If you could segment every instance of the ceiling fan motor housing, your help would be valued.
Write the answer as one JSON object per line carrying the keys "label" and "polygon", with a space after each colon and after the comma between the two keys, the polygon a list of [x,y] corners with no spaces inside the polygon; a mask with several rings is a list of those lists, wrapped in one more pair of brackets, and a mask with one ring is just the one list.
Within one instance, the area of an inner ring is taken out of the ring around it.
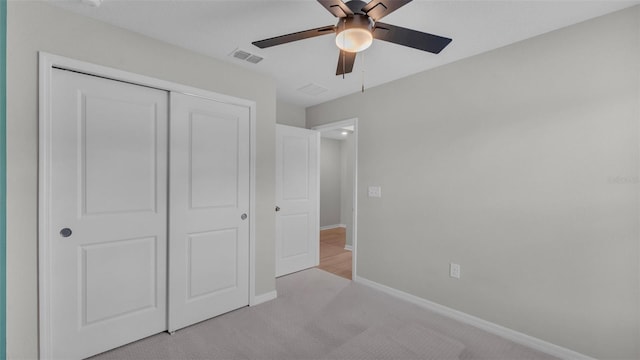
{"label": "ceiling fan motor housing", "polygon": [[355,15],[342,18],[340,20],[336,27],[336,32],[338,33],[344,30],[357,28],[362,29],[368,30],[370,32],[372,31],[374,24],[372,19],[366,15],[354,14]]}
{"label": "ceiling fan motor housing", "polygon": [[367,48],[371,45],[373,38],[372,32],[373,26],[373,21],[366,15],[355,14],[344,18],[341,18],[336,27],[336,44],[341,50],[349,52],[358,52]]}
{"label": "ceiling fan motor housing", "polygon": [[367,4],[367,2],[359,0],[352,0],[345,3],[345,4],[354,14],[358,14],[365,15],[366,13],[362,10]]}

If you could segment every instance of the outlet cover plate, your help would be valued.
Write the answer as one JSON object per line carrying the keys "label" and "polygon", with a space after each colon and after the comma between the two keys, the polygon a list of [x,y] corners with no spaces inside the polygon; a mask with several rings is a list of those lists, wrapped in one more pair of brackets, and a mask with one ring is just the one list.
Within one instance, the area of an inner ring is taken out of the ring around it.
{"label": "outlet cover plate", "polygon": [[461,269],[459,264],[454,263],[450,263],[450,277],[458,279],[460,279]]}

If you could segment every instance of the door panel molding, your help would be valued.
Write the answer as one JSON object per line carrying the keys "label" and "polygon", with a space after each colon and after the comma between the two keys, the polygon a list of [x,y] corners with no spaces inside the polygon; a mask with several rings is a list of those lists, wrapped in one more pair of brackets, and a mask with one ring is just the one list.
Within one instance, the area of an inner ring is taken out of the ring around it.
{"label": "door panel molding", "polygon": [[72,71],[170,92],[179,93],[249,108],[250,128],[249,214],[255,215],[248,218],[249,224],[249,305],[255,305],[265,300],[255,294],[255,251],[256,173],[256,102],[213,92],[155,78],[77,60],[44,52],[39,52],[39,113],[38,206],[38,256],[39,326],[39,348],[40,358],[46,359],[51,358],[52,340],[51,313],[51,249],[48,236],[51,232],[51,134],[51,96],[52,74],[55,68]]}

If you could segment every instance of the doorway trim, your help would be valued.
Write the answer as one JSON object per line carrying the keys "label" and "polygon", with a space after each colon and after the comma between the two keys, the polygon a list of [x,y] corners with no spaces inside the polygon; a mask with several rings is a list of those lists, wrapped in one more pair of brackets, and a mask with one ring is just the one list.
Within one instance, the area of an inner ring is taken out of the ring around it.
{"label": "doorway trim", "polygon": [[153,88],[169,92],[175,92],[248,108],[250,113],[250,168],[249,191],[249,276],[249,306],[256,305],[260,302],[255,293],[255,268],[256,168],[256,101],[247,100],[133,73],[39,51],[39,90],[38,189],[38,256],[39,358],[49,358],[51,354],[51,281],[50,277],[51,253],[46,234],[50,234],[50,199],[51,191],[49,187],[51,174],[50,164],[51,110],[50,100],[53,68],[57,68]]}
{"label": "doorway trim", "polygon": [[357,279],[357,229],[358,199],[358,118],[352,118],[350,119],[342,120],[316,126],[311,128],[312,130],[316,130],[321,133],[327,131],[336,130],[346,126],[354,126],[353,135],[354,140],[353,155],[353,165],[352,163],[354,173],[353,186],[353,195],[352,206],[353,210],[352,219],[352,237],[353,235],[352,243],[352,281]]}
{"label": "doorway trim", "polygon": [[7,176],[6,167],[7,148],[6,141],[6,117],[7,113],[6,108],[6,92],[7,40],[7,1],[0,1],[0,175],[0,280],[0,359],[6,359],[6,305],[7,301],[6,296],[7,263],[6,250],[6,242],[7,238],[6,223],[7,212],[6,199],[7,192],[6,187]]}

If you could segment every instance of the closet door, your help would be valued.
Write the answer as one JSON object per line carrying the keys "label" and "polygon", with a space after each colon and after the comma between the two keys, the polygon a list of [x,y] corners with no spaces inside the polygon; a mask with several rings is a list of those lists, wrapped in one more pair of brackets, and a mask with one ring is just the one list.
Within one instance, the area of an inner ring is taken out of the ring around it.
{"label": "closet door", "polygon": [[198,322],[247,305],[249,301],[249,221],[253,221],[249,213],[250,127],[250,113],[249,108],[171,92],[170,161],[170,184],[169,305],[169,330],[173,331]]}
{"label": "closet door", "polygon": [[51,251],[49,274],[51,297],[48,309],[50,313],[51,358],[68,359],[85,358],[167,329],[166,307],[167,131],[168,92],[68,71],[55,69],[52,73],[51,98],[51,134],[45,154],[50,177],[45,192],[50,204],[47,234],[43,235]]}

